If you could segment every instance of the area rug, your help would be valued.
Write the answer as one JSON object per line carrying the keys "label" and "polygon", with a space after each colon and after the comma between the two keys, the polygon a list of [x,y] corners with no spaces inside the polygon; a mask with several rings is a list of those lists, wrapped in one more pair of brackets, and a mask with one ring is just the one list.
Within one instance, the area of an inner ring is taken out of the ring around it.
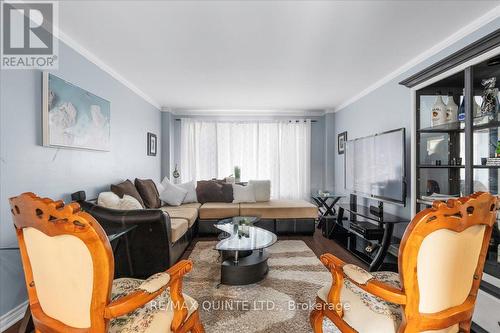
{"label": "area rug", "polygon": [[[191,273],[186,276],[183,290],[199,302],[201,318],[207,333],[231,333],[312,332],[309,322],[309,316],[310,310],[314,303],[317,291],[324,285],[331,282],[331,275],[311,250],[302,240],[284,240],[278,242],[268,249],[270,256],[269,263],[269,272],[266,278],[259,283],[242,286],[230,286],[222,285],[217,289],[220,279],[220,263],[218,259],[218,252],[214,249],[216,241],[205,241],[197,242],[190,256],[194,263],[194,267]],[[324,333],[336,332],[334,326],[325,319],[324,324]]]}

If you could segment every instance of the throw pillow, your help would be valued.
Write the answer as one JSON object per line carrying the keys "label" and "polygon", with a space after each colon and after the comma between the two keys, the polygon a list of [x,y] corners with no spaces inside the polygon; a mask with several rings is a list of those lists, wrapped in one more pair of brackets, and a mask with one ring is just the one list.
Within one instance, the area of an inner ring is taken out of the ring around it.
{"label": "throw pillow", "polygon": [[136,178],[135,181],[135,185],[143,201],[146,208],[157,208],[161,207],[161,202],[159,196],[155,183],[150,179],[144,179],[144,180]]}
{"label": "throw pillow", "polygon": [[265,202],[270,200],[271,190],[271,184],[270,180],[249,180],[248,185],[253,185],[255,192],[255,198],[257,202]]}
{"label": "throw pillow", "polygon": [[191,182],[184,183],[176,185],[184,189],[188,192],[184,200],[183,199],[183,203],[188,203],[199,202],[197,201],[197,197],[195,181],[191,181]]}
{"label": "throw pillow", "polygon": [[121,198],[112,192],[101,192],[98,197],[97,203],[99,206],[111,209],[126,210],[143,209],[142,205],[140,204],[138,200],[131,196],[125,195]]}
{"label": "throw pillow", "polygon": [[140,204],[138,200],[133,197],[128,195],[124,195],[124,197],[120,200],[119,207],[118,209],[123,210],[132,210],[143,209],[142,205]]}
{"label": "throw pillow", "polygon": [[169,182],[165,182],[165,183],[162,182],[163,187],[164,185],[165,190],[161,193],[160,194],[160,199],[170,206],[180,206],[183,202],[185,198],[187,195],[188,191],[176,185]]}
{"label": "throw pillow", "polygon": [[250,185],[245,186],[236,184],[232,184],[234,198],[233,203],[252,203],[256,202],[255,197],[255,190],[253,186],[253,185],[248,184]]}
{"label": "throw pillow", "polygon": [[134,185],[131,181],[127,179],[127,180],[121,183],[115,185],[111,185],[111,192],[115,193],[117,195],[122,199],[125,194],[134,197],[141,205],[143,209],[144,207],[144,203],[139,193]]}
{"label": "throw pillow", "polygon": [[233,195],[233,190],[232,183],[228,183],[224,180],[216,180],[214,181],[221,185],[222,185],[222,198],[221,202],[230,203],[232,203],[234,198]]}
{"label": "throw pillow", "polygon": [[154,181],[155,185],[157,189],[158,193],[162,193],[165,189],[163,185],[160,183],[162,182]]}
{"label": "throw pillow", "polygon": [[207,202],[224,202],[224,198],[222,190],[222,185],[214,181],[198,181],[196,189],[197,198],[198,202],[203,204]]}
{"label": "throw pillow", "polygon": [[118,209],[115,207],[118,207],[120,202],[120,197],[114,193],[112,192],[101,192],[98,197],[97,201],[97,205],[102,207],[109,208]]}

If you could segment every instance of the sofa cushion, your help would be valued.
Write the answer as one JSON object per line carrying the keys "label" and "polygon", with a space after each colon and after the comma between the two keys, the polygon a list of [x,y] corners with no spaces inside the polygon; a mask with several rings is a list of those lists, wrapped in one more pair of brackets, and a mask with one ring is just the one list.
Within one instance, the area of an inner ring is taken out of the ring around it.
{"label": "sofa cushion", "polygon": [[199,215],[200,219],[220,219],[230,217],[238,216],[240,211],[239,204],[228,203],[218,202],[212,203],[206,203],[201,206],[199,211]]}
{"label": "sofa cushion", "polygon": [[180,218],[184,219],[188,221],[188,226],[191,227],[195,222],[198,216],[198,208],[186,207],[182,205],[177,207],[165,206],[161,207],[161,210],[167,213],[168,213],[171,218]]}
{"label": "sofa cushion", "polygon": [[127,195],[134,197],[141,205],[143,209],[145,206],[143,201],[139,193],[134,185],[131,181],[127,179],[127,180],[115,185],[115,184],[110,185],[110,190],[121,198],[126,194]]}
{"label": "sofa cushion", "polygon": [[304,200],[271,200],[267,202],[247,203],[240,203],[240,214],[243,216],[259,216],[264,219],[266,218],[271,219],[305,218],[309,218],[316,219],[318,215],[318,207]]}
{"label": "sofa cushion", "polygon": [[188,222],[186,219],[182,219],[172,218],[174,219],[170,219],[171,225],[171,242],[175,242],[181,238],[188,230],[189,226]]}
{"label": "sofa cushion", "polygon": [[198,202],[194,202],[192,203],[185,203],[180,206],[180,207],[187,208],[196,208],[198,211],[199,209],[200,208],[202,204]]}
{"label": "sofa cushion", "polygon": [[158,191],[154,182],[150,179],[140,179],[136,178],[134,182],[137,189],[140,195],[143,200],[144,206],[147,208],[157,208],[161,207],[161,203]]}

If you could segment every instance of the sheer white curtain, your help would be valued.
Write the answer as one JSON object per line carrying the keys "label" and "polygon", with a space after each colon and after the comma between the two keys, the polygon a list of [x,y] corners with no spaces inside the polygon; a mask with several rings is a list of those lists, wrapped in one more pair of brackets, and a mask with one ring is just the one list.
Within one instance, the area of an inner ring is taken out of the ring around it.
{"label": "sheer white curtain", "polygon": [[253,179],[271,179],[271,194],[273,198],[290,199],[308,199],[310,195],[310,160],[311,138],[311,120],[268,122],[224,122],[206,121],[189,119],[181,119],[181,158],[180,167],[182,181],[197,180],[226,177],[234,173],[234,166],[240,166],[242,181]]}

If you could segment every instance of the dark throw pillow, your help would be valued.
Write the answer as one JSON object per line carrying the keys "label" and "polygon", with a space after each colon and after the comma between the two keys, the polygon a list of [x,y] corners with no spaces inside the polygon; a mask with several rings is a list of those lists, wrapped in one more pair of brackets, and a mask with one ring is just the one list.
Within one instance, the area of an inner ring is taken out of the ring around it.
{"label": "dark throw pillow", "polygon": [[208,202],[223,202],[222,186],[216,182],[212,181],[198,181],[196,190],[198,202],[202,204]]}
{"label": "dark throw pillow", "polygon": [[232,203],[234,199],[233,192],[233,188],[232,184],[227,183],[223,180],[216,180],[216,182],[222,186],[222,201],[220,202],[231,203]]}
{"label": "dark throw pillow", "polygon": [[145,207],[142,199],[141,196],[134,185],[131,181],[127,179],[127,180],[121,183],[117,184],[113,184],[110,186],[110,190],[121,198],[122,199],[125,194],[133,197],[139,201],[143,208]]}
{"label": "dark throw pillow", "polygon": [[150,179],[140,179],[136,178],[134,183],[140,195],[143,200],[144,206],[147,208],[161,208],[161,202],[158,191],[154,182]]}

